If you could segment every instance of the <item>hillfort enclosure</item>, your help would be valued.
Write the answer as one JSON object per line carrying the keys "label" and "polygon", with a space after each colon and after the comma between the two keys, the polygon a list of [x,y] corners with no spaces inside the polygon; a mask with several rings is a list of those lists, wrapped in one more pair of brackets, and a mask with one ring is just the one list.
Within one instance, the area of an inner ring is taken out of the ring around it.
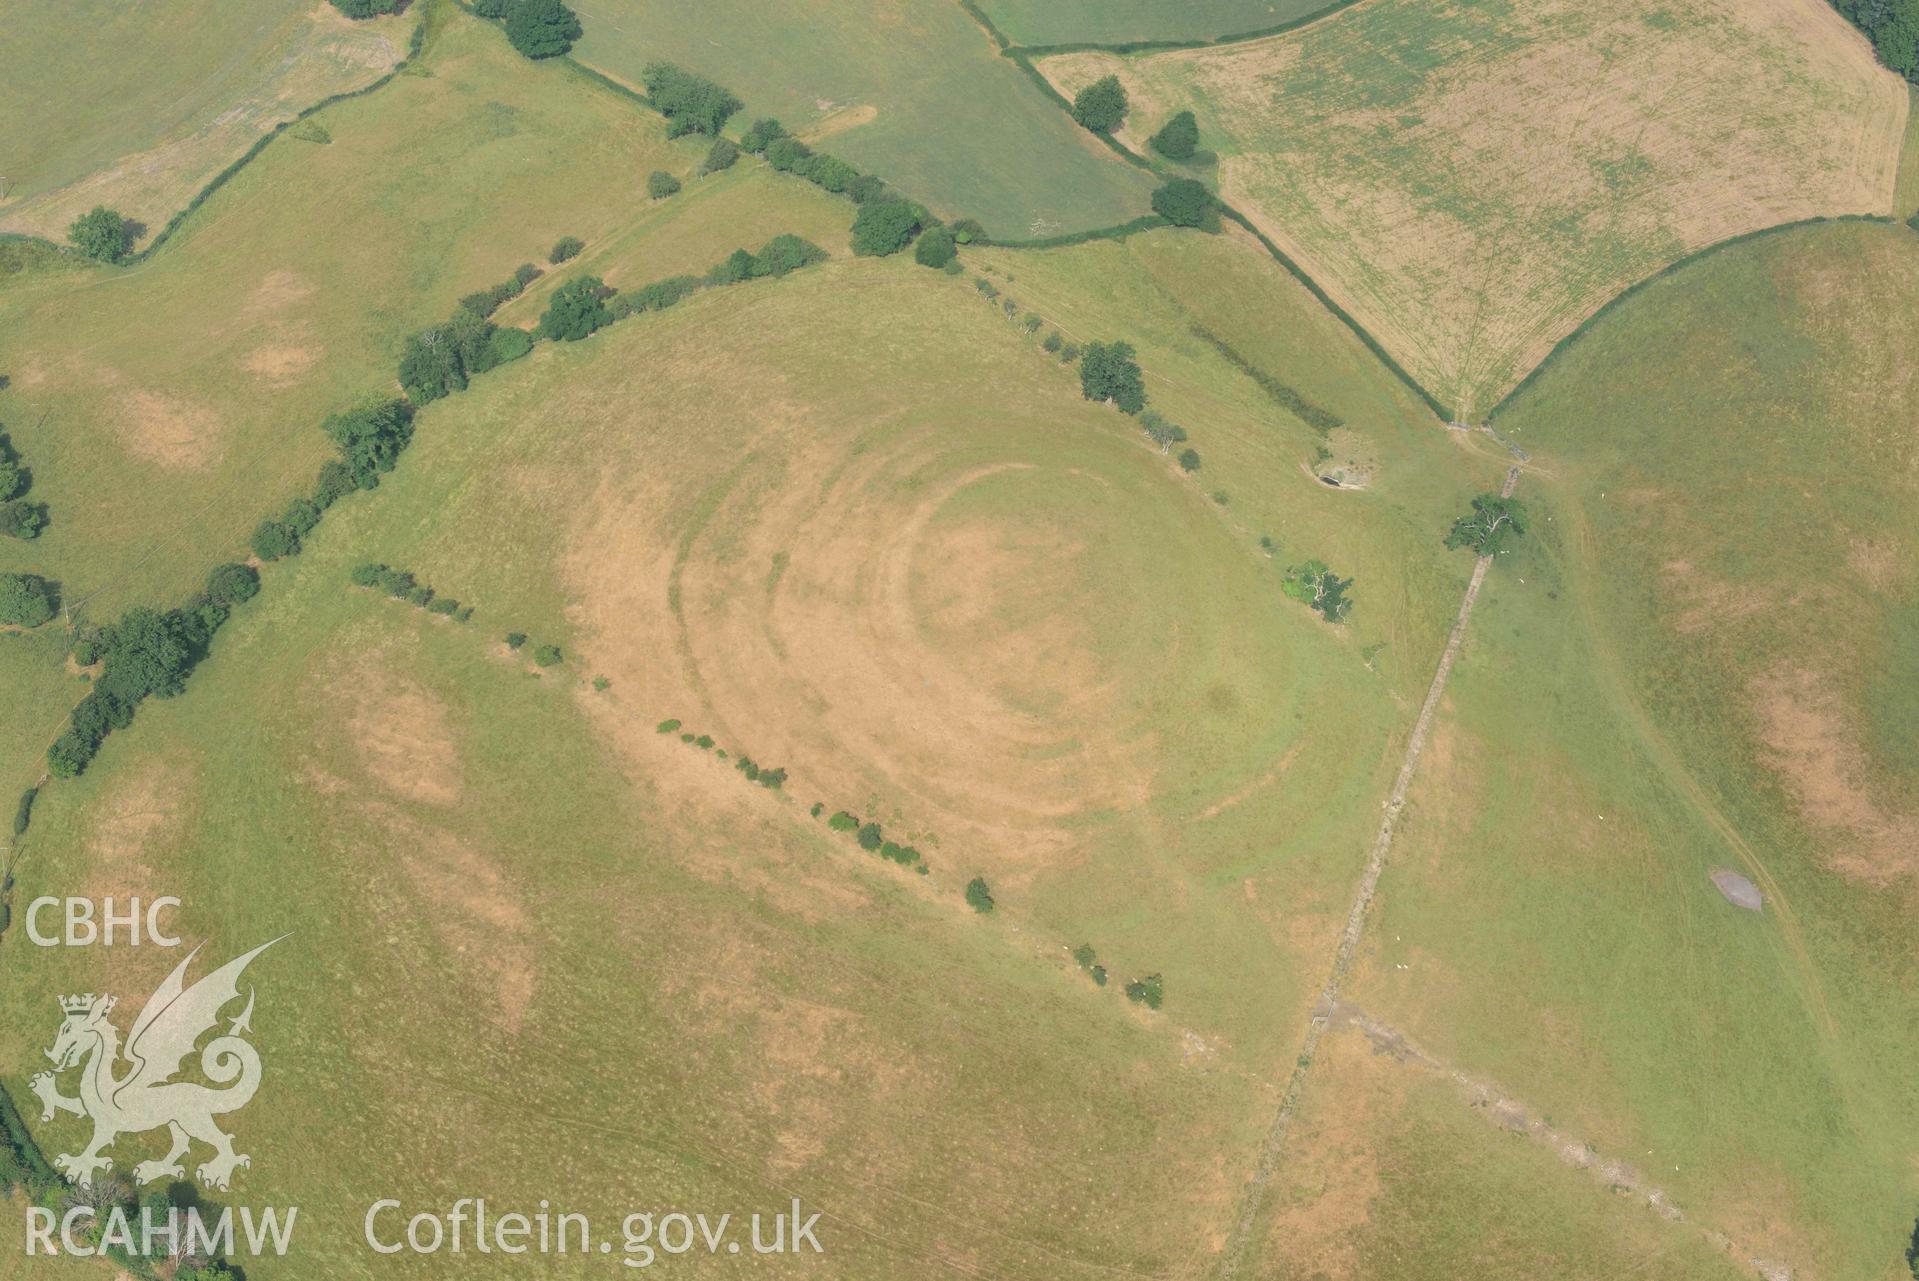
{"label": "hillfort enclosure", "polygon": [[779,6],[639,0],[28,1],[0,25],[0,919],[0,1280],[205,1281],[689,1268],[704,1276],[1032,1281],[1552,1281],[1584,1277],[1872,1281],[1919,1275],[1919,534],[1918,0],[1571,4],[1556,0],[852,0]]}

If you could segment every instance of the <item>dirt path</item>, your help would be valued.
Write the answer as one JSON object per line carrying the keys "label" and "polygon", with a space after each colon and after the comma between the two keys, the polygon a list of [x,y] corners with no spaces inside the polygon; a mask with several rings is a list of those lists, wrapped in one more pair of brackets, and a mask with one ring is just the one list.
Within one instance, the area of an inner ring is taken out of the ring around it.
{"label": "dirt path", "polygon": [[[1839,1042],[1838,1029],[1790,900],[1758,855],[1709,794],[1653,720],[1634,691],[1612,646],[1608,643],[1590,591],[1578,591],[1584,635],[1589,639],[1605,687],[1661,775],[1720,837],[1763,893],[1770,915],[1776,921],[1814,1024],[1829,1047]],[[1569,497],[1561,506],[1569,532],[1567,545],[1579,576],[1587,583],[1597,582],[1595,540],[1581,506]]]}
{"label": "dirt path", "polygon": [[[1490,563],[1491,557],[1478,558],[1431,684],[1414,725],[1344,929],[1277,1112],[1269,1128],[1217,1275],[1224,1281],[1237,1275],[1270,1179],[1284,1145],[1320,1041],[1340,1003],[1340,992],[1354,959],[1406,797]],[[1520,468],[1510,467],[1500,494],[1509,498],[1518,483]]]}
{"label": "dirt path", "polygon": [[[1549,1148],[1564,1163],[1586,1171],[1609,1190],[1632,1197],[1668,1223],[1688,1222],[1686,1215],[1662,1189],[1625,1161],[1601,1155],[1592,1144],[1558,1129],[1523,1102],[1502,1091],[1496,1084],[1469,1074],[1440,1060],[1396,1029],[1376,1021],[1355,1006],[1343,1004],[1325,1012],[1330,1028],[1364,1035],[1376,1051],[1409,1068],[1445,1078],[1457,1086],[1469,1106],[1488,1121],[1512,1133],[1523,1135]],[[1718,1230],[1699,1226],[1700,1233],[1713,1248],[1740,1258],[1768,1281],[1792,1281],[1793,1269],[1782,1262],[1760,1258]]]}

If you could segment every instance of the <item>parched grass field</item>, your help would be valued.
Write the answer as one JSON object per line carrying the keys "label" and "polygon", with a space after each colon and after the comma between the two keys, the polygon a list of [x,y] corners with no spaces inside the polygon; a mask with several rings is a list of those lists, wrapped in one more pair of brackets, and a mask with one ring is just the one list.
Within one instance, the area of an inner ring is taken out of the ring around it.
{"label": "parched grass field", "polygon": [[1223,47],[1132,57],[1076,53],[1040,65],[1066,94],[1108,71],[1120,73],[1136,103],[1125,137],[1136,146],[1173,110],[1194,109],[1204,145],[1219,152],[1219,188],[1371,332],[1459,420],[1483,416],[1566,335],[1619,291],[1697,248],[1756,229],[1813,216],[1889,212],[1907,112],[1906,87],[1876,64],[1866,41],[1821,0],[1674,7],[1650,0],[1600,8],[1554,0],[1520,4],[1438,0],[1374,0],[1285,35]]}
{"label": "parched grass field", "polygon": [[1079,42],[1116,43],[1150,40],[1206,40],[1277,26],[1326,7],[1327,0],[1196,0],[1173,5],[1160,0],[982,0],[980,7],[1015,45],[1048,45]]}
{"label": "parched grass field", "polygon": [[[222,631],[182,697],[148,701],[81,778],[48,787],[15,864],[14,912],[38,894],[180,896],[182,931],[222,957],[292,930],[254,969],[266,1086],[234,1126],[252,1159],[235,1199],[303,1207],[295,1255],[247,1263],[257,1281],[364,1273],[361,1217],[374,1199],[587,1211],[603,1234],[628,1212],[820,1210],[827,1258],[765,1261],[773,1275],[1204,1278],[1217,1270],[1470,565],[1440,534],[1512,461],[1482,436],[1439,431],[1424,405],[1248,235],[1164,230],[1048,251],[967,248],[960,277],[845,252],[851,206],[749,159],[658,204],[642,194],[651,168],[689,176],[704,146],[565,64],[527,64],[491,29],[436,4],[419,75],[322,113],[332,145],[277,141],[143,266],[118,272],[32,262],[0,281],[1,418],[56,522],[37,543],[0,542],[0,568],[46,572],[95,620],[181,598],[312,478],[327,411],[387,393],[402,337],[571,233],[588,248],[500,314],[530,324],[558,282],[587,271],[629,288],[794,230],[834,256],[793,276],[716,289],[496,370],[419,414],[415,441],[376,493],[349,495]],[[1778,234],[1700,260],[1626,299],[1526,387],[1498,426],[1527,447],[1532,533],[1490,576],[1416,782],[1355,970],[1312,1073],[1241,1275],[1306,1279],[1747,1276],[1756,1258],[1814,1277],[1885,1281],[1913,1231],[1919,798],[1919,515],[1909,357],[1919,325],[1919,239],[1901,227],[1847,223]],[[135,1004],[176,959],[159,949],[32,949],[0,947],[0,1078],[17,1099],[57,1023],[52,993],[106,989]],[[54,627],[0,635],[1,797],[32,781],[57,722],[85,690]],[[1135,344],[1153,407],[1187,429],[1203,464],[1187,474],[1040,346],[1050,334]],[[1355,579],[1352,619],[1334,628],[1278,592],[1284,566],[1312,557]],[[360,562],[399,565],[476,612],[464,626],[350,585]],[[922,851],[924,877],[864,853],[823,818],[844,807]],[[1729,865],[1760,883],[1762,916],[1727,906],[1706,877]],[[731,766],[739,754],[790,771],[781,790],[753,787]],[[1129,1004],[1123,982],[1162,973],[1164,1009]],[[544,670],[502,642],[513,631],[566,653]],[[400,1256],[380,1270],[440,1277],[449,1259]],[[1316,478],[1323,448],[1354,468],[1340,489]],[[1110,974],[1099,988],[1068,954],[1085,942]],[[999,903],[982,917],[961,896],[979,874]],[[65,1121],[38,1128],[50,1152],[81,1138]]]}
{"label": "parched grass field", "polygon": [[404,16],[353,23],[322,0],[270,0],[242,5],[196,0],[168,3],[85,0],[28,0],[10,9],[0,60],[0,231],[35,234],[62,243],[71,220],[96,205],[106,204],[143,225],[143,244],[215,174],[279,123],[329,96],[370,84],[404,57],[414,18]]}
{"label": "parched grass field", "polygon": [[[1718,253],[1651,286],[1605,317],[1522,394],[1500,424],[1534,451],[1534,538],[1489,580],[1379,897],[1369,959],[1347,997],[1457,1071],[1495,1083],[1561,1132],[1662,1190],[1702,1240],[1718,1233],[1734,1256],[1787,1263],[1800,1275],[1878,1279],[1901,1269],[1919,1208],[1911,1063],[1919,1048],[1912,914],[1919,897],[1919,710],[1914,708],[1919,509],[1907,356],[1919,292],[1919,241],[1905,228],[1855,224],[1795,230]],[[1717,866],[1748,875],[1766,894],[1763,915],[1730,907],[1707,880]]]}
{"label": "parched grass field", "polygon": [[662,59],[679,63],[729,86],[747,105],[736,129],[759,115],[772,115],[819,147],[885,179],[946,218],[975,217],[997,236],[1009,238],[1050,235],[1124,223],[1147,212],[1153,181],[1078,129],[1026,75],[997,52],[978,24],[951,0],[815,0],[781,6],[778,22],[770,22],[764,6],[747,0],[713,0],[691,7],[665,0],[591,0],[580,11],[586,34],[574,52],[583,61],[636,85],[647,62]]}
{"label": "parched grass field", "polygon": [[[908,262],[842,259],[791,277],[722,290],[505,368],[422,413],[416,443],[378,493],[347,499],[225,632],[185,698],[147,705],[81,781],[49,789],[19,868],[22,900],[52,885],[185,897],[188,928],[230,951],[290,928],[286,963],[262,975],[261,1042],[275,1076],[247,1117],[248,1197],[305,1205],[299,1270],[353,1267],[364,1205],[383,1194],[428,1204],[469,1183],[503,1204],[571,1190],[597,1216],[683,1205],[745,1212],[798,1197],[821,1210],[835,1276],[1203,1274],[1229,1219],[1356,865],[1404,716],[1358,642],[1279,596],[1276,569],[1215,503],[966,284]],[[4,1061],[22,1064],[45,1035],[45,993],[77,986],[139,991],[164,956],[11,951]],[[1251,395],[1227,389],[1210,418],[1187,406],[1196,439],[1234,457],[1239,485],[1319,498],[1295,470],[1296,425],[1249,433]],[[349,586],[347,569],[366,558],[404,566],[478,610],[462,627]],[[924,851],[929,877],[894,870],[807,814],[814,799],[879,820]],[[1471,490],[1471,461],[1430,431],[1424,480],[1381,486],[1376,502],[1440,506]],[[792,776],[772,793],[653,725],[668,715]],[[1275,288],[1276,322],[1337,354],[1344,334]],[[1149,255],[1064,271],[1150,298]],[[498,642],[508,629],[564,644],[569,662],[541,674]],[[1263,262],[1248,249],[1189,237],[1203,252],[1183,269],[1203,293],[1208,271]],[[1118,985],[1157,970],[1170,996],[1157,1015],[1128,1004]],[[1001,906],[981,919],[959,897],[971,875],[986,875]],[[1091,941],[1113,980],[1095,988],[1065,951]],[[1192,354],[1159,354],[1150,317],[1138,337],[1169,380]]]}

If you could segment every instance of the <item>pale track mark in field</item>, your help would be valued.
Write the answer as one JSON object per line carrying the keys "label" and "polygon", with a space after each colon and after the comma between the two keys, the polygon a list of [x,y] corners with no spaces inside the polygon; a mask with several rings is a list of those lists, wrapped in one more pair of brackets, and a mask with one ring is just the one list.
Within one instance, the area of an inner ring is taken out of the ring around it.
{"label": "pale track mark in field", "polygon": [[[1778,922],[1780,935],[1795,963],[1809,1009],[1824,1041],[1830,1044],[1838,1042],[1837,1028],[1790,900],[1764,863],[1695,777],[1635,695],[1611,647],[1603,643],[1603,632],[1587,592],[1578,593],[1585,635],[1594,639],[1592,649],[1599,662],[1599,673],[1618,700],[1630,726],[1662,776],[1673,784],[1679,795],[1699,813],[1733,853],[1763,893],[1770,915]],[[1594,536],[1577,501],[1568,501],[1562,509],[1569,528],[1568,547],[1580,575],[1592,580]]]}
{"label": "pale track mark in field", "polygon": [[[1416,719],[1343,932],[1276,1113],[1265,1138],[1237,1220],[1231,1231],[1218,1275],[1224,1281],[1236,1276],[1268,1185],[1278,1163],[1319,1044],[1340,1001],[1340,991],[1354,959],[1407,794],[1492,558],[1484,555],[1477,560],[1429,689]],[[1521,470],[1509,468],[1500,495],[1510,497],[1517,484]]]}
{"label": "pale track mark in field", "polygon": [[[1548,1147],[1565,1163],[1588,1172],[1610,1189],[1626,1193],[1671,1224],[1691,1222],[1666,1192],[1623,1161],[1602,1156],[1593,1145],[1565,1132],[1490,1081],[1474,1076],[1439,1059],[1397,1029],[1376,1021],[1357,1007],[1344,1003],[1322,1012],[1332,1030],[1348,1030],[1364,1036],[1378,1052],[1405,1066],[1450,1080],[1463,1094],[1470,1108],[1508,1132],[1528,1137]],[[1697,1228],[1709,1244],[1722,1252],[1737,1255],[1769,1281],[1789,1281],[1794,1270],[1779,1261],[1759,1258],[1725,1234],[1704,1226]]]}

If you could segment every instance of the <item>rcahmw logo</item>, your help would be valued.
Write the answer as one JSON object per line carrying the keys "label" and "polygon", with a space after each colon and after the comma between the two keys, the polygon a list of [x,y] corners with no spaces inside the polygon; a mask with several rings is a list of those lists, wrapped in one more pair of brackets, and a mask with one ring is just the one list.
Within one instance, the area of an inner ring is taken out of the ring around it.
{"label": "rcahmw logo", "polygon": [[[54,1165],[75,1184],[89,1184],[115,1164],[105,1151],[121,1136],[166,1128],[171,1144],[165,1156],[135,1164],[132,1177],[139,1185],[186,1175],[181,1161],[195,1140],[213,1149],[196,1171],[200,1182],[213,1189],[227,1190],[236,1169],[251,1165],[214,1119],[240,1111],[254,1096],[262,1079],[259,1054],[244,1037],[250,1032],[255,996],[249,988],[245,1008],[199,1051],[199,1072],[214,1085],[176,1078],[203,1035],[216,1030],[222,1009],[238,998],[240,974],[278,938],[253,949],[186,987],[184,977],[198,947],[158,986],[132,1024],[125,1043],[109,1017],[117,1002],[110,994],[61,997],[62,1024],[48,1056],[55,1068],[32,1077],[30,1087],[43,1103],[42,1122],[64,1112],[92,1121],[92,1138],[80,1151],[56,1155]],[[58,1075],[78,1068],[77,1095],[60,1093]]]}

